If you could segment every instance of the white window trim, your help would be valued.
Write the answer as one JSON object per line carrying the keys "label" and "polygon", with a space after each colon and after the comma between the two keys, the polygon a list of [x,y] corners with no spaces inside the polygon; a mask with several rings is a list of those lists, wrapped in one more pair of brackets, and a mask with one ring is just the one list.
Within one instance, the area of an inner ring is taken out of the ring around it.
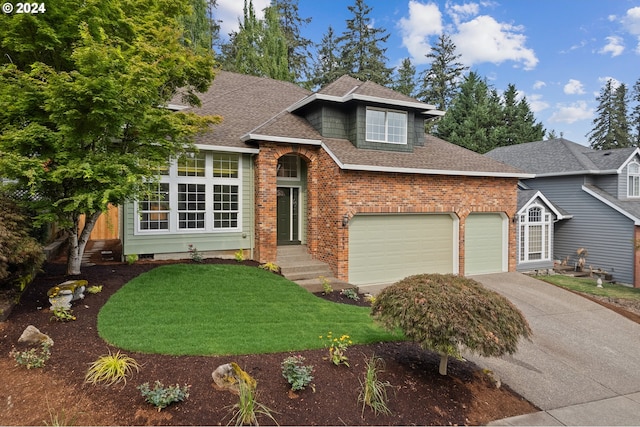
{"label": "white window trim", "polygon": [[[640,198],[640,164],[634,161],[627,164],[627,177],[626,181],[627,189],[627,198]],[[636,182],[636,188],[638,191],[638,195],[631,194],[631,186],[629,181],[633,178]],[[638,172],[632,174],[630,171],[630,168],[633,164],[638,168]]]}
{"label": "white window trim", "polygon": [[[536,203],[530,205],[519,214],[518,232],[520,236],[519,245],[520,254],[519,255],[519,263],[531,263],[542,262],[551,260],[552,221],[551,214],[543,205]],[[541,258],[535,259],[529,259],[529,225],[542,226],[542,254]],[[533,208],[541,208],[542,221],[538,222],[529,222],[529,211]],[[524,225],[524,233],[521,231]]]}
{"label": "white window trim", "polygon": [[[206,150],[205,177],[185,176],[178,176],[178,165],[176,160],[172,160],[169,167],[169,174],[159,176],[159,183],[169,183],[170,204],[169,213],[169,230],[140,230],[140,215],[138,201],[134,201],[134,235],[176,235],[206,233],[231,233],[242,232],[243,216],[243,185],[242,178],[243,174],[242,155],[238,153],[238,178],[213,177],[213,157],[216,152]],[[205,218],[205,227],[201,229],[178,229],[178,184],[205,184],[206,203]],[[214,203],[213,191],[214,185],[233,185],[238,186],[238,226],[234,228],[214,228],[214,213],[213,209]]]}
{"label": "white window trim", "polygon": [[[373,142],[389,144],[402,145],[408,145],[408,115],[406,111],[377,108],[371,107],[367,107],[365,114],[365,140],[368,142]],[[367,113],[370,111],[380,111],[385,113],[385,140],[381,140],[371,139],[367,138]],[[388,118],[388,113],[396,113],[404,115],[405,117],[404,135],[403,136],[404,142],[396,142],[388,140],[389,131]]]}

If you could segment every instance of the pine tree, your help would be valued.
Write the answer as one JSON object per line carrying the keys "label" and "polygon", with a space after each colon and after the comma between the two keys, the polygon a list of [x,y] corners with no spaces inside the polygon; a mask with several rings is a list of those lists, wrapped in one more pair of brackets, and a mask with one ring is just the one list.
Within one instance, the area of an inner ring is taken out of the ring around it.
{"label": "pine tree", "polygon": [[504,93],[501,103],[500,123],[495,132],[495,141],[496,147],[512,145],[541,140],[544,137],[545,131],[541,123],[536,123],[535,118],[525,98],[517,101],[517,91],[514,84],[509,84],[507,89]]}
{"label": "pine tree", "polygon": [[632,110],[630,118],[631,138],[631,144],[636,147],[640,147],[640,78],[635,83],[633,87],[632,100],[635,104]]}
{"label": "pine tree", "polygon": [[323,37],[321,42],[317,47],[317,56],[315,61],[311,81],[311,86],[315,88],[320,88],[332,82],[344,74],[342,67],[341,69],[338,53],[338,48],[335,35],[332,27],[330,26],[327,32]]}
{"label": "pine tree", "polygon": [[299,15],[298,0],[272,0],[271,6],[277,9],[280,19],[280,26],[286,41],[289,73],[293,76],[294,81],[300,83],[309,80],[310,69],[309,60],[311,56],[309,49],[312,45],[312,41],[306,38],[301,36],[301,28],[311,22],[312,18],[301,18]]}
{"label": "pine tree", "polygon": [[593,149],[605,150],[609,149],[627,147],[631,146],[629,135],[629,126],[627,120],[627,97],[626,86],[623,84],[614,89],[612,80],[608,79],[599,95],[596,99],[599,103],[597,110],[597,115],[593,122],[594,127],[588,134],[590,145]]}
{"label": "pine tree", "polygon": [[393,77],[392,89],[405,95],[412,97],[415,95],[416,83],[416,67],[411,62],[410,58],[404,58],[400,67],[396,71]]}
{"label": "pine tree", "polygon": [[433,48],[425,57],[431,59],[431,66],[421,74],[421,84],[418,98],[425,102],[433,104],[440,110],[445,111],[450,105],[453,98],[457,92],[459,87],[459,83],[463,74],[468,68],[459,62],[460,55],[456,53],[456,47],[448,35],[442,34],[438,39],[437,43]]}
{"label": "pine tree", "polygon": [[497,92],[490,89],[485,80],[480,78],[476,72],[470,72],[462,82],[459,93],[454,99],[450,107],[434,129],[434,134],[448,141],[479,153],[485,153],[495,147],[494,129],[499,126],[499,113],[501,109]]}
{"label": "pine tree", "polygon": [[355,5],[347,7],[353,16],[346,21],[346,29],[336,41],[340,47],[340,58],[341,66],[347,74],[362,81],[371,81],[383,85],[390,84],[392,70],[386,66],[387,59],[385,55],[386,48],[381,47],[388,39],[390,35],[384,28],[375,28],[369,15],[372,10],[363,0],[355,0]]}

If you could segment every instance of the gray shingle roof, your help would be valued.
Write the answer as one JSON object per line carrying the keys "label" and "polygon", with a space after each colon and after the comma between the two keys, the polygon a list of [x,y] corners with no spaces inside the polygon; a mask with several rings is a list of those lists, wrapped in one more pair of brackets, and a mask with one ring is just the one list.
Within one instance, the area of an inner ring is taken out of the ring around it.
{"label": "gray shingle roof", "polygon": [[573,173],[598,173],[614,171],[624,164],[624,163],[635,150],[635,148],[626,148],[610,150],[595,150],[561,138],[552,140],[540,141],[497,148],[487,153],[486,156],[511,165],[529,173],[534,173],[538,175],[559,175]]}
{"label": "gray shingle roof", "polygon": [[[261,136],[276,140],[289,138],[322,141],[339,163],[356,169],[381,170],[392,170],[421,173],[445,173],[480,176],[506,176],[523,177],[522,171],[489,158],[429,135],[425,136],[425,147],[415,147],[413,153],[403,153],[387,151],[358,149],[347,139],[325,139],[306,119],[288,111],[288,107],[308,97],[310,92],[291,83],[222,71],[217,71],[216,76],[208,92],[200,95],[202,107],[185,109],[200,114],[223,116],[222,123],[212,126],[211,131],[197,137],[195,143],[206,145],[245,148],[255,148],[255,141],[248,143],[251,135],[259,142]],[[376,84],[367,82],[363,83],[348,76],[344,76],[324,88],[325,94],[329,93],[343,96],[354,89],[362,95],[381,97],[398,101],[418,102],[413,99]]]}

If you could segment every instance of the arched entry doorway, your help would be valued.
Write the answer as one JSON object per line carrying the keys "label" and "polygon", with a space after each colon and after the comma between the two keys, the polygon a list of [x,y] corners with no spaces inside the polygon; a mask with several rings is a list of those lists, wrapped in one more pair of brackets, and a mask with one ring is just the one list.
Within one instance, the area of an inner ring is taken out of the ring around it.
{"label": "arched entry doorway", "polygon": [[288,154],[279,158],[277,166],[277,245],[298,245],[305,242],[304,234],[305,217],[302,213],[306,211],[306,165],[299,155],[293,154]]}

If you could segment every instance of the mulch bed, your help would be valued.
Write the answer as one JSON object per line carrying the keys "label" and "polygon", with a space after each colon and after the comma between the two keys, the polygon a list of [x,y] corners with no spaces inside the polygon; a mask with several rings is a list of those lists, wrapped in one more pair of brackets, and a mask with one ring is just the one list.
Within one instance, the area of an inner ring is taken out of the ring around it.
{"label": "mulch bed", "polygon": [[[46,292],[50,287],[66,280],[64,258],[45,265],[44,270],[29,287],[7,320],[0,323],[0,425],[226,425],[230,420],[230,407],[237,402],[237,396],[213,388],[211,373],[218,365],[235,361],[258,381],[258,401],[270,408],[279,425],[482,425],[493,420],[533,412],[536,408],[504,385],[498,388],[490,377],[471,362],[450,360],[448,376],[438,375],[439,356],[410,343],[400,342],[351,347],[347,352],[352,366],[334,366],[327,358],[327,350],[295,352],[306,357],[306,363],[314,366],[314,386],[293,395],[281,373],[281,362],[292,353],[231,356],[170,356],[151,354],[128,353],[144,367],[124,385],[108,387],[83,384],[88,365],[100,356],[117,350],[100,338],[96,328],[98,312],[110,296],[131,279],[166,262],[138,262],[132,265],[115,262],[104,262],[82,269],[81,279],[88,280],[89,285],[103,285],[102,293],[89,295],[73,307],[78,319],[69,323],[51,322]],[[379,379],[389,382],[389,407],[391,415],[376,415],[368,408],[363,409],[358,400],[365,359],[374,354],[384,359],[385,367]],[[28,370],[15,364],[9,353],[12,348],[23,350],[29,347],[16,343],[23,330],[31,323],[54,340],[51,357],[44,368]],[[186,401],[159,411],[145,402],[136,387],[145,382],[153,384],[157,379],[167,385],[191,385],[190,396]],[[358,303],[334,291],[331,295],[317,294],[338,303],[367,304],[362,297]],[[209,259],[207,263],[236,263],[232,260]],[[274,424],[269,418],[258,417],[262,425]],[[238,335],[242,337],[242,326],[238,324]]]}

